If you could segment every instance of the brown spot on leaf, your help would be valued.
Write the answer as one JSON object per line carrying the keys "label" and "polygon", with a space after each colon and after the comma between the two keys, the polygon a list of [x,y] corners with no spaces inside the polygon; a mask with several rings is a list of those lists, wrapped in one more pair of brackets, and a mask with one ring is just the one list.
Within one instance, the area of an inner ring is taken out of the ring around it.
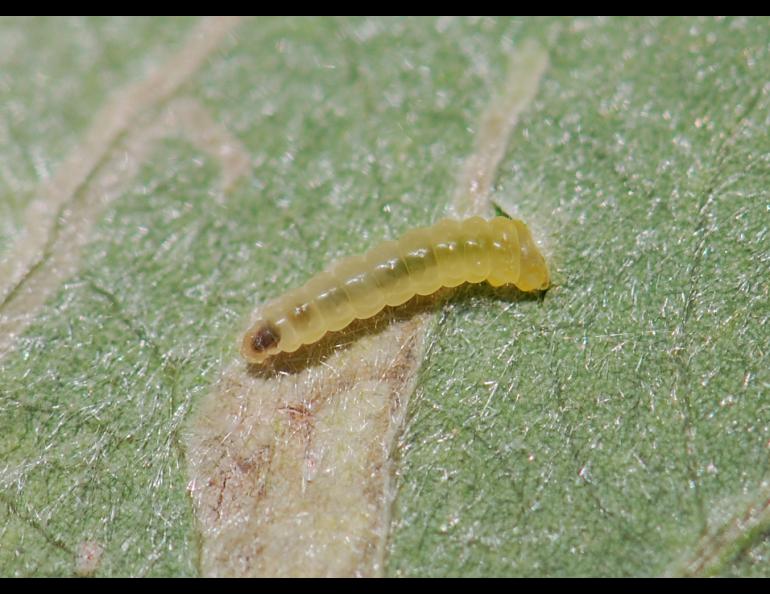
{"label": "brown spot on leaf", "polygon": [[368,576],[381,574],[393,492],[390,450],[400,428],[422,354],[425,316],[418,303],[418,313],[386,312],[387,320],[381,319],[355,325],[348,333],[338,333],[335,340],[345,348],[322,344],[316,357],[312,348],[305,352],[305,363],[270,374],[257,373],[237,362],[227,369],[214,391],[203,402],[188,443],[192,496],[202,529],[201,571],[208,576]]}

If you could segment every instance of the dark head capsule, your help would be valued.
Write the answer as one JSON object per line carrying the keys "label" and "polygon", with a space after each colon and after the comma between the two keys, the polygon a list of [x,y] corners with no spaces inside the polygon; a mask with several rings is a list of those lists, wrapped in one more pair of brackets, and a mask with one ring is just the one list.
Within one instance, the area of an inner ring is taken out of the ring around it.
{"label": "dark head capsule", "polygon": [[261,353],[277,346],[280,340],[280,334],[277,329],[273,325],[268,323],[261,326],[255,332],[251,341],[251,345],[256,352]]}

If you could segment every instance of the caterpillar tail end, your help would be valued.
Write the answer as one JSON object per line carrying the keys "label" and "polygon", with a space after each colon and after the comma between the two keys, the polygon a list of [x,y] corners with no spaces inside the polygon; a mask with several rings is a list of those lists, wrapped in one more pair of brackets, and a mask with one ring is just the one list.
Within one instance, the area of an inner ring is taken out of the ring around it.
{"label": "caterpillar tail end", "polygon": [[516,284],[520,290],[527,292],[532,291],[542,291],[548,289],[550,285],[550,275],[548,267],[542,254],[535,248],[524,257],[523,251],[522,256],[521,269],[519,279]]}
{"label": "caterpillar tail end", "polygon": [[550,287],[550,273],[547,264],[543,255],[535,243],[526,225],[520,222],[519,227],[520,249],[520,263],[519,278],[516,283],[517,287],[523,291],[543,291]]}

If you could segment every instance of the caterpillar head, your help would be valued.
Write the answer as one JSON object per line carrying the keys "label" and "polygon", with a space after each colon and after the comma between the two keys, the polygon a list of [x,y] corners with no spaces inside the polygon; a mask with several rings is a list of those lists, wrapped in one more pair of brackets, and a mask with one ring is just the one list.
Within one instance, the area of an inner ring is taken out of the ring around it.
{"label": "caterpillar head", "polygon": [[251,363],[262,363],[269,357],[280,352],[279,344],[281,337],[279,329],[273,324],[260,319],[243,338],[241,349],[242,356]]}

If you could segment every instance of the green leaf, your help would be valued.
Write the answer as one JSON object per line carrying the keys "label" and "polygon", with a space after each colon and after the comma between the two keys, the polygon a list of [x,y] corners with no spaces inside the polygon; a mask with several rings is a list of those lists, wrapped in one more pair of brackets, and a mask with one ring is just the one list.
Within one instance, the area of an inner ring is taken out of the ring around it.
{"label": "green leaf", "polygon": [[[546,239],[556,285],[540,299],[474,285],[455,290],[438,308],[397,456],[398,482],[385,573],[391,575],[768,575],[770,528],[770,237],[768,233],[770,170],[770,58],[765,19],[270,19],[237,22],[184,19],[0,19],[0,266],[0,329],[0,389],[0,575],[197,575],[201,569],[199,530],[189,492],[184,433],[197,405],[235,355],[235,342],[253,306],[301,283],[331,260],[443,216],[456,188],[457,172],[472,150],[480,115],[505,78],[511,52],[526,39],[540,40],[550,63],[532,106],[521,116],[498,174],[493,200],[505,212],[515,211]],[[94,159],[79,178],[75,154]],[[31,204],[53,205],[59,205],[30,218]]]}

